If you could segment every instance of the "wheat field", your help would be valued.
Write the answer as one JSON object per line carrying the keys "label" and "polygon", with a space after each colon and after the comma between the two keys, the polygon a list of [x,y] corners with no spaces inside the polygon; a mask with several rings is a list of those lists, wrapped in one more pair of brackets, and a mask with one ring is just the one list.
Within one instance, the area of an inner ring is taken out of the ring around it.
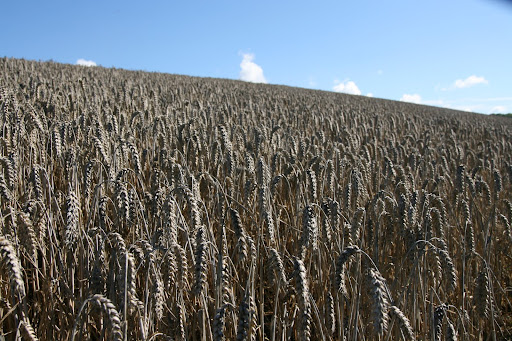
{"label": "wheat field", "polygon": [[280,86],[250,84],[245,82],[1,58],[0,75],[0,338],[8,340],[512,340],[512,120],[391,101]]}

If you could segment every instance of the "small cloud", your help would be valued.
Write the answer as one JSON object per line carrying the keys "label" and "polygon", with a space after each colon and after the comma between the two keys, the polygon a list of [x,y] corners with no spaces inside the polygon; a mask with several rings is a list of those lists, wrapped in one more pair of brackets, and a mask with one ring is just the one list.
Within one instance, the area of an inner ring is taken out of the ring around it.
{"label": "small cloud", "polygon": [[496,106],[492,108],[491,113],[506,113],[507,109],[505,106]]}
{"label": "small cloud", "polygon": [[475,111],[474,107],[468,106],[459,106],[454,108],[461,111],[471,112],[475,112]]}
{"label": "small cloud", "polygon": [[400,99],[400,101],[413,103],[418,104],[420,104],[422,101],[421,96],[418,94],[404,94]]}
{"label": "small cloud", "polygon": [[369,93],[365,96],[370,97],[374,97],[373,93]]}
{"label": "small cloud", "polygon": [[267,83],[267,81],[263,74],[263,70],[260,66],[253,62],[254,56],[255,55],[247,53],[242,55],[243,58],[239,68],[241,68],[239,78],[240,76],[240,80],[257,83]]}
{"label": "small cloud", "polygon": [[76,63],[77,65],[86,66],[97,66],[97,64],[93,61],[92,60],[78,59]]}
{"label": "small cloud", "polygon": [[383,71],[379,69],[377,72],[378,75],[382,75],[383,73]]}
{"label": "small cloud", "polygon": [[454,82],[454,87],[457,88],[466,88],[471,87],[478,84],[488,84],[488,81],[483,77],[479,77],[475,75],[471,75],[465,79],[459,79]]}
{"label": "small cloud", "polygon": [[335,80],[336,85],[333,87],[333,91],[338,92],[356,95],[361,95],[361,91],[353,81],[340,82],[337,80]]}

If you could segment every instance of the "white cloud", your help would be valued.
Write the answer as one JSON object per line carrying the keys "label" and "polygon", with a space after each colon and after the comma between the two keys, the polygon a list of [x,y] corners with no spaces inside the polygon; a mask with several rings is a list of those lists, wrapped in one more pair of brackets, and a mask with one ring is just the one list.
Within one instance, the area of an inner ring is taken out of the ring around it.
{"label": "white cloud", "polygon": [[408,102],[412,103],[419,104],[422,102],[421,96],[418,94],[404,94],[400,99],[400,101]]}
{"label": "white cloud", "polygon": [[373,93],[369,93],[365,96],[370,97],[374,97]]}
{"label": "white cloud", "polygon": [[241,68],[239,78],[240,76],[240,80],[257,83],[267,83],[267,81],[263,74],[263,70],[260,66],[253,62],[254,56],[255,55],[247,53],[242,55],[243,57],[240,67]]}
{"label": "white cloud", "polygon": [[416,103],[414,96],[418,96],[416,100],[420,100],[420,104],[430,105],[440,107],[451,109],[481,113],[507,113],[512,111],[512,97],[502,97],[480,98],[473,97],[469,98],[422,99],[419,95],[408,95],[406,94],[402,96],[401,100]]}
{"label": "white cloud", "polygon": [[488,84],[488,81],[483,77],[479,77],[475,75],[472,75],[463,80],[459,79],[454,82],[454,87],[457,88],[466,88],[471,87],[478,84]]}
{"label": "white cloud", "polygon": [[337,80],[335,80],[335,83],[339,83],[333,87],[333,91],[338,92],[356,95],[361,95],[361,91],[353,81],[340,82]]}
{"label": "white cloud", "polygon": [[462,111],[471,112],[476,112],[477,110],[475,106],[457,106],[452,109],[454,109]]}
{"label": "white cloud", "polygon": [[[470,97],[472,98],[444,99],[428,100],[422,99],[421,104],[431,105],[450,109],[482,113],[505,113],[510,112],[512,97],[481,98]],[[491,102],[500,102],[498,103],[489,103]]]}
{"label": "white cloud", "polygon": [[504,106],[498,105],[500,106],[496,106],[492,108],[491,113],[505,113],[507,112],[507,108]]}
{"label": "white cloud", "polygon": [[77,65],[86,66],[97,66],[97,64],[93,61],[92,60],[78,59],[76,63]]}

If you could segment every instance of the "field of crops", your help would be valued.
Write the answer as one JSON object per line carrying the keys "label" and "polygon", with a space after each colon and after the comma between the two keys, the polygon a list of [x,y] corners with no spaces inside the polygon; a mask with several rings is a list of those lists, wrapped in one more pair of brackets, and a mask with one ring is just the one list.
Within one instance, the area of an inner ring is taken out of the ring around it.
{"label": "field of crops", "polygon": [[391,101],[280,86],[260,85],[235,81],[36,62],[4,58],[0,62],[0,338],[7,340],[510,340],[512,336],[512,120]]}

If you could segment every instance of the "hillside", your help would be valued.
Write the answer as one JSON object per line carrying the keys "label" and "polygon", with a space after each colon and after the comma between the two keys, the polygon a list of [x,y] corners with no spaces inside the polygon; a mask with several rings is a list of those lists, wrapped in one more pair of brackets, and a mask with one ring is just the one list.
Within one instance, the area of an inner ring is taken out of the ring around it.
{"label": "hillside", "polygon": [[0,166],[1,224],[0,247],[0,335],[13,341],[20,332],[26,339],[201,340],[271,340],[442,339],[510,339],[512,335],[512,260],[510,256],[512,209],[512,122],[508,117],[488,116],[374,98],[238,81],[78,66],[2,58],[0,62]]}

